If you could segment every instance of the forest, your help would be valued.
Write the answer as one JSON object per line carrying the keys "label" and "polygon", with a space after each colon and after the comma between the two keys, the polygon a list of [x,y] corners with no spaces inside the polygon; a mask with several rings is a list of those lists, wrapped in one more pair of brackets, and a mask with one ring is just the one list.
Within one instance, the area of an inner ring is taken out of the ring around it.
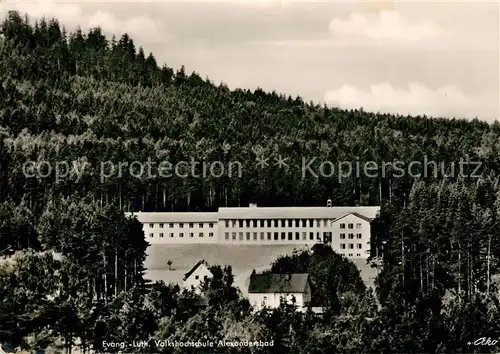
{"label": "forest", "polygon": [[[69,33],[54,19],[32,21],[22,14],[10,12],[0,27],[0,256],[0,341],[25,350],[104,352],[103,341],[178,340],[273,340],[274,347],[218,348],[217,353],[330,353],[335,352],[492,353],[500,350],[500,299],[496,283],[500,269],[500,124],[479,121],[420,116],[414,117],[337,109],[274,92],[229,88],[198,75],[157,63],[153,54],[147,54],[126,34],[108,39],[99,28]],[[324,206],[329,198],[334,205],[381,205],[381,213],[373,222],[371,263],[379,269],[374,292],[365,287],[355,266],[323,245],[317,245],[310,251],[277,258],[272,272],[309,272],[317,299],[326,309],[323,315],[296,312],[293,305],[256,313],[234,286],[231,267],[213,264],[215,276],[205,289],[210,305],[198,307],[194,293],[164,282],[147,283],[143,277],[147,245],[139,221],[124,216],[129,211],[212,211],[222,206],[245,206],[252,202],[262,206]],[[256,153],[273,159],[281,156],[299,165],[303,157],[327,161],[405,162],[431,160],[445,163],[445,173],[425,173],[423,165],[413,170],[422,176],[398,175],[392,170],[376,172],[376,176],[352,175],[344,178],[303,175],[299,169],[262,169],[255,165]],[[201,161],[242,162],[242,176],[138,177],[130,173],[102,180],[99,167],[105,162],[188,161],[193,157]],[[25,165],[30,162],[88,166],[81,178],[26,174]],[[481,166],[477,177],[451,174],[451,165],[462,160],[473,161]],[[150,347],[150,352],[178,353],[201,352],[196,349]]]}

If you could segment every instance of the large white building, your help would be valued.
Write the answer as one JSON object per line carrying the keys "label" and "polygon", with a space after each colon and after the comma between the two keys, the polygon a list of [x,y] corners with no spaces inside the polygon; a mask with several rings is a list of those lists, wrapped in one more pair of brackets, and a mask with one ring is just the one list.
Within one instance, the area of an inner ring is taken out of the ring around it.
{"label": "large white building", "polygon": [[234,245],[253,245],[292,244],[313,245],[319,242],[329,243],[336,252],[351,258],[366,258],[370,255],[371,223],[381,208],[377,206],[345,207],[258,207],[254,203],[246,207],[219,208],[217,212],[141,212],[133,213],[142,224],[146,239],[151,244],[193,244],[208,243]]}

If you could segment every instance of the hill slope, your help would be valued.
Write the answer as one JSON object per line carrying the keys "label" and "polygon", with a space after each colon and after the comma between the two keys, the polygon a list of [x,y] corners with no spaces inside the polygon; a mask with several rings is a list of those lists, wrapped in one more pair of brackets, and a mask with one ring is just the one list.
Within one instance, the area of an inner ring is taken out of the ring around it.
{"label": "hill slope", "polygon": [[[33,202],[42,204],[49,194],[66,195],[79,191],[92,191],[98,199],[113,201],[129,210],[212,210],[221,205],[235,206],[257,201],[261,205],[322,205],[331,197],[334,205],[377,204],[388,197],[408,195],[412,181],[394,176],[393,172],[382,173],[381,163],[398,160],[407,164],[414,160],[457,161],[464,156],[483,161],[489,169],[498,172],[491,159],[497,148],[499,126],[473,121],[404,117],[358,111],[347,111],[307,104],[300,99],[262,91],[230,90],[223,85],[217,86],[193,73],[158,66],[152,54],[146,55],[125,33],[118,41],[106,39],[98,28],[86,33],[67,34],[55,20],[31,25],[16,13],[10,13],[2,28],[3,38],[0,43],[0,95],[5,98],[0,103],[0,125],[2,129],[2,172],[0,186],[1,196],[21,200],[24,194],[9,181],[20,180]],[[199,161],[196,172],[202,174],[201,162],[221,161],[225,170],[221,177],[203,176],[152,178],[125,167],[120,178],[110,172],[111,164],[139,162],[143,165],[150,161],[157,165],[166,160],[173,164],[183,161]],[[74,174],[55,185],[54,171],[46,178],[22,178],[20,164],[33,160],[47,160],[53,165],[58,161],[86,163],[85,175],[77,181]],[[349,162],[354,169],[356,161],[379,163],[378,173],[347,173],[347,164],[339,166],[340,162]],[[261,154],[269,158],[270,166],[264,169],[257,166],[255,159]],[[241,170],[228,176],[229,162],[242,164]],[[288,169],[276,168],[273,164],[280,156],[286,160]],[[304,170],[304,164],[313,159],[310,170]],[[421,167],[413,166],[414,173],[423,172]]]}

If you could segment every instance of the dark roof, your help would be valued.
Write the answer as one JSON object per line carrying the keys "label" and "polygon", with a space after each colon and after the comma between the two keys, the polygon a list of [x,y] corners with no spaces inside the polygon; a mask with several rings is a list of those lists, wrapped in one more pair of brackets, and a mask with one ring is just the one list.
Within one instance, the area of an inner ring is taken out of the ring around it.
{"label": "dark roof", "polygon": [[184,280],[183,278],[184,282],[192,273],[196,271],[196,270],[201,264],[205,264],[205,262],[206,261],[202,260],[197,263],[196,264],[191,270],[186,273],[185,272]]}
{"label": "dark roof", "polygon": [[304,292],[308,281],[308,273],[281,274],[269,273],[262,274],[255,274],[251,275],[248,293],[300,293]]}
{"label": "dark roof", "polygon": [[6,353],[15,353],[15,351],[11,345],[6,343],[0,343],[0,350],[1,350]]}

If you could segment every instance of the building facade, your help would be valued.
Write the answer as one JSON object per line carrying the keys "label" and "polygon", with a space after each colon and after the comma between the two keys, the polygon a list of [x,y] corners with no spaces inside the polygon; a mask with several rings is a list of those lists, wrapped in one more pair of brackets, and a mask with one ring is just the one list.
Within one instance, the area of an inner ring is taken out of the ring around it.
{"label": "building facade", "polygon": [[209,269],[207,264],[202,260],[197,263],[190,271],[186,273],[183,279],[183,288],[191,290],[198,294],[201,294],[201,285],[206,281],[213,278],[213,275]]}
{"label": "building facade", "polygon": [[278,244],[303,245],[311,246],[317,243],[329,243],[335,251],[350,258],[366,258],[370,255],[371,223],[381,209],[377,206],[349,207],[259,207],[252,204],[248,207],[228,208],[219,208],[218,212],[208,213],[193,212],[179,213],[160,213],[140,212],[132,214],[142,223],[146,239],[150,244],[191,244],[209,243],[234,245],[274,245]]}
{"label": "building facade", "polygon": [[250,278],[248,293],[248,300],[255,310],[260,310],[263,308],[278,308],[282,302],[293,303],[293,300],[299,311],[305,309],[309,304],[311,300],[311,290],[307,273],[285,274],[276,274],[266,273],[264,274],[252,274]]}

